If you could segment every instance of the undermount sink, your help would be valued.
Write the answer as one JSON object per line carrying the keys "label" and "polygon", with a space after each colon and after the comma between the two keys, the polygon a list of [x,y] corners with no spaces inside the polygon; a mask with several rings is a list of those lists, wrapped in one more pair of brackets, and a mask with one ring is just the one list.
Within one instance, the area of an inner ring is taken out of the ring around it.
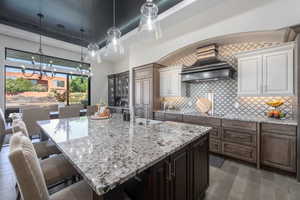
{"label": "undermount sink", "polygon": [[144,118],[136,118],[135,121],[137,124],[143,125],[147,125],[148,123],[148,125],[159,124],[163,122],[161,121],[148,119],[148,120]]}

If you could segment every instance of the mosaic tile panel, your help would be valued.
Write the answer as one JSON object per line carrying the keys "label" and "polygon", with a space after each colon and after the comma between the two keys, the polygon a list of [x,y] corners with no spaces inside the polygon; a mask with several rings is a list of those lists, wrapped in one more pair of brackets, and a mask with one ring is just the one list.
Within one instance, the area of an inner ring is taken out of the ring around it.
{"label": "mosaic tile panel", "polygon": [[[199,83],[186,84],[187,90],[187,97],[177,97],[164,99],[170,104],[185,112],[196,112],[195,104],[198,97],[206,97],[208,93],[214,93],[214,112],[218,114],[229,114],[231,113],[248,114],[260,116],[264,116],[266,112],[272,108],[264,104],[268,101],[278,99],[282,99],[286,102],[279,108],[286,113],[289,118],[293,116],[293,105],[295,105],[296,97],[237,97],[237,78],[235,77],[234,79],[228,80],[211,81]],[[226,61],[232,65],[233,67],[237,69],[237,61],[233,54],[245,51],[268,47],[276,45],[279,43],[267,43],[261,42],[259,43],[241,43],[219,46],[219,59]],[[180,59],[173,62],[172,65],[190,65],[196,61],[195,53]]]}

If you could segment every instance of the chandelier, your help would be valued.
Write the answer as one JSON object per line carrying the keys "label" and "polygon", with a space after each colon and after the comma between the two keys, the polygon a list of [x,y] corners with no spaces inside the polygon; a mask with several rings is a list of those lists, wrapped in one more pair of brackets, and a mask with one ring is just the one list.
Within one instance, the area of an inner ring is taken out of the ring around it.
{"label": "chandelier", "polygon": [[[36,14],[39,18],[39,27],[40,31],[39,38],[39,46],[38,53],[34,56],[31,57],[31,63],[33,67],[33,69],[31,73],[29,73],[26,69],[25,65],[22,65],[22,73],[24,77],[32,77],[35,75],[37,75],[39,79],[44,79],[42,78],[50,79],[54,78],[56,71],[56,70],[53,66],[53,61],[51,60],[47,61],[46,57],[43,53],[42,46],[42,20],[44,17],[45,16],[41,13]],[[49,77],[49,73],[50,71],[50,75]]]}

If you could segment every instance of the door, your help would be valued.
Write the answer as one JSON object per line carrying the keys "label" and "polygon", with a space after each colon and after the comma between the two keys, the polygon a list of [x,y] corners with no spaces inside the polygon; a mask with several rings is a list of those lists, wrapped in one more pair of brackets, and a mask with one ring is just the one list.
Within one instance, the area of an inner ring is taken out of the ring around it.
{"label": "door", "polygon": [[172,170],[172,174],[173,180],[172,178],[171,199],[174,200],[187,200],[188,198],[188,156],[187,149],[183,149],[183,150],[179,152],[172,156],[171,155]]}
{"label": "door", "polygon": [[170,163],[165,160],[164,160],[153,167],[151,170],[149,178],[150,178],[150,188],[151,188],[144,199],[159,200],[169,200],[170,190],[170,180],[171,176],[169,168],[170,165],[171,167]]}
{"label": "door", "polygon": [[241,96],[254,96],[261,95],[262,93],[262,87],[261,89],[262,83],[262,56],[252,56],[254,57],[250,57],[240,58],[238,61],[238,95]]}
{"label": "door", "polygon": [[140,106],[142,103],[142,80],[135,80],[135,105],[136,105]]}
{"label": "door", "polygon": [[266,165],[293,172],[297,171],[296,170],[296,137],[294,136],[282,135],[274,133],[264,132],[262,134],[262,142],[261,146],[262,156],[262,163]]}
{"label": "door", "polygon": [[293,89],[293,82],[294,84],[293,75],[293,50],[291,49],[292,50],[288,50],[270,53],[264,55],[263,58],[263,91],[264,95],[272,96],[276,96],[281,95],[279,96],[288,95],[292,95],[294,94]]}
{"label": "door", "polygon": [[208,137],[206,137],[201,140],[195,143],[192,147],[190,151],[190,192],[189,190],[190,195],[191,195],[189,199],[192,200],[196,200],[201,199],[201,198],[204,194],[209,184],[209,180],[208,151]]}

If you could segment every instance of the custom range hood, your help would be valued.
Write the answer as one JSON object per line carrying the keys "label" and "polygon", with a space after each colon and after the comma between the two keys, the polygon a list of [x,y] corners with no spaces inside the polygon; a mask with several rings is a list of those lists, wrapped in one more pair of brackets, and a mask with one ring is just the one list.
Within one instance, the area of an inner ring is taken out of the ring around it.
{"label": "custom range hood", "polygon": [[183,67],[181,75],[182,75],[182,82],[191,82],[189,83],[217,80],[228,79],[233,78],[233,76],[235,72],[235,70],[231,65],[224,61],[220,61],[217,57],[217,47],[214,43],[213,45],[206,46],[204,47],[198,48],[196,53],[198,60],[191,66],[187,66]]}

